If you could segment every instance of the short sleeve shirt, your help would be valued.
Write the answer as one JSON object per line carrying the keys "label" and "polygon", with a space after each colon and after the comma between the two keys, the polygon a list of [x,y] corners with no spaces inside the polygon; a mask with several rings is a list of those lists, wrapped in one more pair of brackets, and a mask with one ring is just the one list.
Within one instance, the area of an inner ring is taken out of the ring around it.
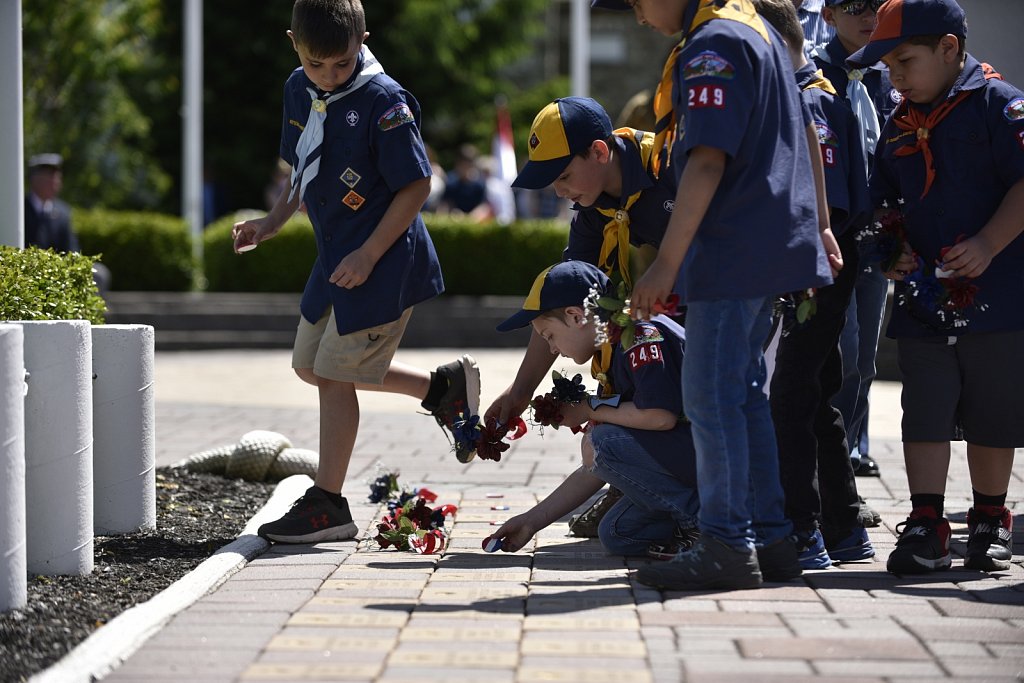
{"label": "short sleeve shirt", "polygon": [[[884,128],[869,186],[875,206],[895,206],[901,198],[908,243],[924,262],[925,286],[945,286],[931,278],[943,248],[978,233],[988,223],[1012,186],[1024,179],[1024,92],[1000,79],[986,79],[979,62],[968,54],[963,71],[947,96],[954,97],[964,90],[973,91],[930,131],[929,142],[936,176],[927,195],[922,198],[926,175],[923,153],[895,156],[898,149],[914,142],[914,133],[900,130],[890,120]],[[951,328],[935,315],[934,297],[910,296],[911,290],[905,282],[895,282],[896,303],[886,335],[893,337],[953,336],[968,333],[1024,330],[1024,235],[1019,235],[993,259],[983,274],[969,283],[975,286],[974,305],[964,310],[967,326]]]}
{"label": "short sleeve shirt", "polygon": [[[314,323],[332,305],[341,335],[395,321],[407,308],[443,292],[443,282],[437,256],[424,223],[419,215],[379,260],[366,283],[349,290],[330,283],[328,279],[343,258],[366,242],[399,190],[416,180],[430,177],[432,172],[419,130],[420,110],[415,98],[385,74],[378,74],[363,86],[328,105],[318,174],[310,183],[303,198],[316,235],[318,254],[305,288],[300,306],[304,317]],[[284,112],[281,141],[281,157],[294,167],[297,162],[296,145],[308,117],[312,99],[307,89],[314,87],[299,67],[288,78],[284,92]]]}
{"label": "short sleeve shirt", "polygon": [[615,198],[602,193],[592,207],[574,206],[576,213],[571,224],[568,244],[563,255],[563,260],[580,260],[598,265],[603,239],[603,229],[611,219],[597,209],[618,209],[624,207],[629,197],[637,192],[642,193],[628,210],[630,221],[630,243],[636,246],[645,245],[660,246],[674,207],[675,184],[666,172],[658,180],[644,165],[637,145],[632,141],[616,135],[616,151],[621,161],[622,181],[621,198]]}
{"label": "short sleeve shirt", "polygon": [[[673,76],[673,104],[679,124],[670,164],[679,181],[692,148],[705,145],[727,153],[725,171],[687,254],[676,289],[685,301],[756,298],[831,284],[831,275],[818,231],[815,187],[811,168],[801,101],[783,39],[765,22],[769,43],[753,27],[735,20],[715,18],[694,28],[679,54]],[[700,3],[690,3],[684,16],[684,26],[689,26]]]}
{"label": "short sleeve shirt", "polygon": [[871,212],[871,204],[868,192],[867,178],[857,121],[852,110],[846,101],[822,88],[809,85],[817,80],[817,73],[813,64],[809,63],[796,72],[797,84],[801,91],[801,96],[811,113],[812,122],[817,133],[824,169],[827,201],[831,211],[831,228],[837,236],[849,229],[858,229],[865,226]]}
{"label": "short sleeve shirt", "polygon": [[[631,402],[639,409],[662,409],[683,417],[681,376],[685,338],[683,328],[666,316],[656,316],[647,322],[637,321],[635,328],[635,343],[628,349],[616,344],[612,357],[610,371],[614,388],[624,402]],[[695,453],[690,425],[682,418],[673,429],[661,431],[625,428],[656,461],[690,487],[696,488]]]}

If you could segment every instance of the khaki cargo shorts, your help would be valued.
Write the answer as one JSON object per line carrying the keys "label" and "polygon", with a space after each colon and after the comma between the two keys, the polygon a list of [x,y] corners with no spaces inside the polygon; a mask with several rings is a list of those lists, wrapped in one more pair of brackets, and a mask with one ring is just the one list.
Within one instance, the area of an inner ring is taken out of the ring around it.
{"label": "khaki cargo shorts", "polygon": [[398,320],[345,335],[338,335],[333,308],[329,307],[317,323],[312,324],[300,316],[293,352],[292,368],[311,368],[316,376],[336,381],[370,384],[382,384],[412,313],[413,307],[406,309]]}

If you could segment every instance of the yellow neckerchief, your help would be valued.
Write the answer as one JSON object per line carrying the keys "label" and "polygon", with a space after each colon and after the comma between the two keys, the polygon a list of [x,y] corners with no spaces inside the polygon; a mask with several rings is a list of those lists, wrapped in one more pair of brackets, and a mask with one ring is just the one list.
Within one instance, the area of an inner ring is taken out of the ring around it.
{"label": "yellow neckerchief", "polygon": [[672,106],[672,78],[678,58],[688,36],[701,25],[713,19],[726,19],[739,22],[754,29],[770,44],[770,36],[761,17],[757,14],[750,0],[703,0],[700,5],[689,28],[684,31],[683,36],[670,55],[664,66],[662,76],[654,97],[653,104],[656,122],[654,147],[658,153],[654,155],[653,168],[656,178],[660,173],[660,152],[665,149],[665,166],[670,165],[670,156],[675,136],[677,116]]}
{"label": "yellow neckerchief", "polygon": [[[604,226],[603,238],[598,265],[610,278],[617,269],[628,288],[632,286],[629,273],[630,221],[629,210],[641,195],[642,190],[630,195],[619,209],[597,209],[599,213],[612,219]],[[630,140],[638,149],[643,167],[650,173],[655,145],[655,138],[653,134],[626,127],[614,130],[614,135],[626,140]],[[601,344],[599,352],[592,359],[591,370],[592,376],[600,382],[603,396],[614,394],[609,372],[612,355],[612,345],[607,341]],[[611,258],[613,253],[617,254],[616,259]]]}
{"label": "yellow neckerchief", "polygon": [[820,69],[814,73],[814,79],[803,86],[802,90],[807,90],[813,88],[819,88],[834,96],[838,96],[838,94],[834,87],[828,79],[824,77],[823,71]]}
{"label": "yellow neckerchief", "polygon": [[[628,196],[618,209],[612,208],[596,208],[599,213],[611,219],[603,228],[603,240],[597,265],[610,277],[615,271],[619,272],[627,287],[631,287],[631,278],[629,273],[630,233],[630,217],[628,212],[641,195],[641,190]],[[639,151],[644,168],[649,171],[654,148],[654,135],[630,128],[621,128],[614,131],[616,137],[632,141]],[[613,259],[613,254],[617,252],[617,257]]]}

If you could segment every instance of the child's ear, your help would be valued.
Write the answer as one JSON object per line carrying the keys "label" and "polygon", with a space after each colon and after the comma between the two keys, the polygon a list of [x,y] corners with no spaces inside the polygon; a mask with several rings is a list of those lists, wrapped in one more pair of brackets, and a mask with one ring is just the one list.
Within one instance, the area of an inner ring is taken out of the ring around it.
{"label": "child's ear", "polygon": [[953,63],[957,59],[960,49],[960,43],[959,38],[951,34],[947,34],[941,38],[938,47],[942,54],[943,61],[947,63]]}
{"label": "child's ear", "polygon": [[586,325],[587,321],[586,311],[582,307],[576,306],[570,306],[565,309],[566,322],[571,325],[569,326],[575,325],[579,327]]}
{"label": "child's ear", "polygon": [[590,152],[599,163],[607,163],[610,158],[611,152],[607,143],[603,140],[596,140],[591,143]]}
{"label": "child's ear", "polygon": [[289,29],[290,30],[286,30],[286,34],[290,40],[293,48],[298,53],[297,46],[293,32]]}
{"label": "child's ear", "polygon": [[835,12],[834,8],[830,7],[823,7],[821,15],[824,21],[830,26],[835,27]]}

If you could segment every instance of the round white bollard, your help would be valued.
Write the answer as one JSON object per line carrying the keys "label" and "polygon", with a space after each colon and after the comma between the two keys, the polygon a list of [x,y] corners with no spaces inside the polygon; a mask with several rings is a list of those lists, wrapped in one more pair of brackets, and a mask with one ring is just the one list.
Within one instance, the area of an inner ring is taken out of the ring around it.
{"label": "round white bollard", "polygon": [[23,330],[20,325],[0,324],[0,612],[22,608],[27,602],[25,499],[25,453],[24,430],[25,376]]}
{"label": "round white bollard", "polygon": [[156,523],[155,466],[154,332],[153,327],[146,325],[100,325],[92,327],[93,435],[94,532],[98,535],[126,533],[141,529],[155,529]]}
{"label": "round white bollard", "polygon": [[29,389],[25,402],[25,433],[27,568],[30,573],[48,575],[83,575],[91,573],[94,566],[93,527],[91,340],[90,325],[87,321],[23,321],[25,366],[29,374]]}

